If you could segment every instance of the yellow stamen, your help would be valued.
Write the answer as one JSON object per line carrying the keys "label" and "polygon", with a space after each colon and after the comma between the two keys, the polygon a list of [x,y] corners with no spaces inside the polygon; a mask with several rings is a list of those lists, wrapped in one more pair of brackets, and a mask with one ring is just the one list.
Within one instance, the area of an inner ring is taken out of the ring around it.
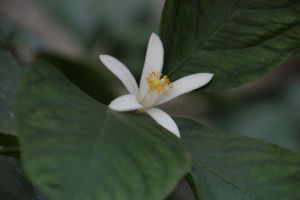
{"label": "yellow stamen", "polygon": [[173,87],[173,85],[169,80],[166,75],[162,75],[161,73],[157,72],[153,72],[148,74],[150,75],[146,78],[148,83],[149,87],[148,93],[155,91],[159,94],[162,94],[167,95],[167,89],[170,88],[172,89]]}

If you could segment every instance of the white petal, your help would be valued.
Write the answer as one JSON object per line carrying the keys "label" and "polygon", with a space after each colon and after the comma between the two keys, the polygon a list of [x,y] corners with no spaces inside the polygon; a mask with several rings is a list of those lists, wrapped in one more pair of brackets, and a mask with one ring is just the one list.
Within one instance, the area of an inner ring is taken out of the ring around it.
{"label": "white petal", "polygon": [[156,122],[180,138],[180,135],[179,130],[174,120],[165,112],[160,109],[156,108],[150,108],[145,110]]}
{"label": "white petal", "polygon": [[150,92],[150,93],[146,95],[144,99],[141,101],[140,99],[139,102],[145,107],[143,108],[147,108],[145,109],[155,106],[157,101],[160,99],[160,95],[156,92]]}
{"label": "white petal", "polygon": [[125,111],[129,111],[138,109],[142,109],[143,107],[142,105],[138,103],[136,95],[131,94],[127,94],[119,97],[115,99],[109,104],[109,108],[113,110],[121,112]]}
{"label": "white petal", "polygon": [[159,105],[168,101],[174,98],[183,94],[199,88],[203,86],[209,82],[212,79],[213,75],[214,74],[206,73],[199,73],[197,74],[193,74],[179,79],[173,83],[173,89],[168,89],[168,94],[166,95],[161,95],[161,97],[158,101],[156,105]]}
{"label": "white petal", "polygon": [[142,74],[140,82],[140,91],[139,98],[141,99],[147,94],[149,87],[146,79],[149,73],[156,72],[157,72],[161,73],[163,65],[163,61],[164,53],[163,45],[159,37],[159,36],[154,33],[152,33],[148,44],[146,56]]}
{"label": "white petal", "polygon": [[136,81],[131,73],[125,65],[115,58],[108,55],[99,55],[99,57],[102,62],[113,74],[119,78],[128,91],[129,93],[138,95],[138,87]]}

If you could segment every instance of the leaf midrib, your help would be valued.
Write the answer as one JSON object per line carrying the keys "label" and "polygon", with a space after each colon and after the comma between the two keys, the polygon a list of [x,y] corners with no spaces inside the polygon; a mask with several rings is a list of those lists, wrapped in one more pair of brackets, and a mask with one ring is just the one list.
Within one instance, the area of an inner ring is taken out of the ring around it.
{"label": "leaf midrib", "polygon": [[[99,131],[97,139],[95,139],[95,141],[94,145],[91,145],[91,153],[89,157],[87,163],[89,163],[89,166],[91,166],[93,161],[96,156],[97,150],[100,146],[103,140],[102,139],[105,134],[105,129],[107,124],[109,120],[110,114],[110,109],[107,108],[106,114],[105,117],[102,128]],[[88,179],[86,178],[91,176],[87,174],[90,174],[91,170],[88,170],[88,167],[85,167],[83,172],[81,173],[83,178],[85,181],[82,181],[81,180],[82,185],[88,185],[84,183],[86,183],[90,181],[86,181]],[[75,194],[82,194],[83,188],[86,188],[84,187],[79,187],[77,191],[79,190],[80,191]],[[73,197],[72,199],[77,199]],[[72,193],[73,195],[76,193]]]}
{"label": "leaf midrib", "polygon": [[226,182],[227,183],[231,185],[235,188],[251,198],[255,199],[256,200],[262,200],[260,199],[254,194],[253,194],[247,190],[240,186],[232,182],[227,178],[217,172],[213,169],[208,166],[204,163],[200,161],[193,159],[194,164],[198,165],[198,166],[206,169],[211,173],[215,175],[219,178]]}
{"label": "leaf midrib", "polygon": [[[206,43],[208,41],[214,36],[216,32],[220,30],[228,20],[229,19],[231,18],[234,13],[238,10],[238,5],[242,2],[238,2],[234,8],[233,6],[231,13],[226,16],[221,24],[213,31],[209,34],[208,35],[205,39],[201,40],[204,41],[195,47],[197,48],[192,48],[190,52],[187,53],[185,57],[181,60],[181,62],[174,67],[168,74],[169,75],[175,72],[179,68],[194,54],[198,51],[201,50]],[[279,7],[282,8],[286,8],[284,7]],[[256,10],[258,9],[256,8],[255,8]],[[195,46],[194,44],[193,47]]]}

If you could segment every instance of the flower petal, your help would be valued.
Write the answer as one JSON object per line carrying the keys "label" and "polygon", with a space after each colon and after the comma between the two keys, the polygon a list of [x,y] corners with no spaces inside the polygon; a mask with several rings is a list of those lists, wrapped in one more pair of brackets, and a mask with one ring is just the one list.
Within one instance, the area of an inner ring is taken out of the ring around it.
{"label": "flower petal", "polygon": [[154,33],[152,33],[148,44],[146,56],[142,74],[140,81],[140,91],[139,98],[141,99],[147,94],[149,87],[146,79],[149,73],[156,72],[161,73],[163,65],[163,61],[164,53],[163,45],[159,37],[159,36]]}
{"label": "flower petal", "polygon": [[134,94],[137,95],[138,93],[138,87],[136,81],[131,73],[125,65],[115,58],[111,56],[107,55],[99,55],[99,57],[102,62],[113,74],[119,78],[130,94]]}
{"label": "flower petal", "polygon": [[168,94],[166,95],[162,95],[161,97],[156,104],[157,105],[159,105],[168,101],[174,98],[183,94],[199,88],[203,86],[209,82],[212,79],[213,75],[214,74],[206,73],[199,73],[197,74],[193,74],[179,79],[173,83],[173,89],[168,89]]}
{"label": "flower petal", "polygon": [[165,112],[160,109],[156,108],[150,108],[145,110],[155,121],[163,127],[165,128],[174,134],[178,137],[180,138],[180,133],[178,128],[174,120]]}
{"label": "flower petal", "polygon": [[109,104],[109,108],[113,110],[121,112],[125,111],[129,111],[138,109],[142,109],[143,107],[142,105],[138,103],[136,95],[131,94],[127,94],[119,97],[115,99]]}

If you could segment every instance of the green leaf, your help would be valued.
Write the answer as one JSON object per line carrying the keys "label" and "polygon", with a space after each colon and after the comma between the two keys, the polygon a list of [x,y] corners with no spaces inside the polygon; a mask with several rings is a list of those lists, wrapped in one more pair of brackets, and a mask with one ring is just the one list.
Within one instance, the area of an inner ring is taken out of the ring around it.
{"label": "green leaf", "polygon": [[189,74],[203,72],[209,72],[214,74],[214,78],[212,82],[208,87],[209,90],[225,89],[235,87],[254,80],[258,78],[286,61],[292,56],[299,51],[300,41],[300,4],[298,0],[266,0],[262,1],[252,0],[167,0],[162,15],[160,30],[160,34],[164,44],[166,53],[164,70],[171,78],[176,79]]}
{"label": "green leaf", "polygon": [[0,48],[0,131],[7,133],[15,134],[15,118],[13,108],[13,106],[16,90],[19,86],[21,84],[21,80],[23,75],[27,68],[22,67],[15,58],[10,51]]}
{"label": "green leaf", "polygon": [[190,150],[194,158],[194,165],[190,174],[194,179],[194,188],[199,199],[212,200],[270,200],[298,200],[300,197],[300,156],[281,147],[255,139],[238,135],[217,133],[210,130],[193,121],[185,119],[179,119],[178,122],[184,142]]}
{"label": "green leaf", "polygon": [[110,103],[116,96],[113,89],[115,89],[112,81],[107,78],[99,66],[94,67],[83,61],[78,61],[76,62],[60,56],[52,54],[47,53],[43,53],[40,57],[44,60],[46,60],[52,64],[57,68],[70,80],[88,94],[97,100],[105,104]]}
{"label": "green leaf", "polygon": [[36,198],[34,190],[30,182],[26,179],[19,163],[16,159],[0,155],[0,199],[7,200],[34,200],[38,199]]}
{"label": "green leaf", "polygon": [[178,138],[152,121],[141,115],[126,114],[113,111],[85,94],[69,81],[56,69],[45,63],[38,63],[34,69],[28,73],[23,82],[21,89],[19,90],[15,107],[24,167],[31,180],[52,200],[63,200],[67,199],[78,200],[87,199],[160,200],[167,196],[175,187],[180,178],[184,176],[190,168],[191,162],[190,154],[186,150]]}

